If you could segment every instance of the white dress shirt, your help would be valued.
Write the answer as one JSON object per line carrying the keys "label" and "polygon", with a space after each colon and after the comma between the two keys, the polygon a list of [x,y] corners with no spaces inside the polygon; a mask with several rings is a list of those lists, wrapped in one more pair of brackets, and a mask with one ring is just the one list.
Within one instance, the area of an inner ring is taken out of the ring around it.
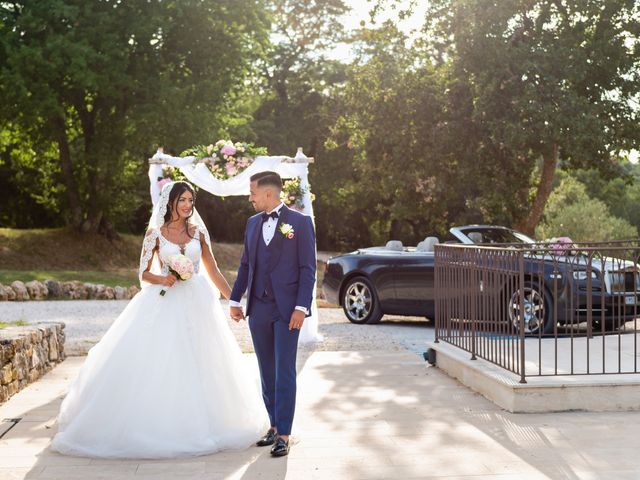
{"label": "white dress shirt", "polygon": [[[278,222],[278,218],[269,217],[262,225],[262,233],[264,242],[268,246],[272,240],[275,234],[276,228]],[[284,207],[284,203],[281,202],[279,205],[272,210],[265,213],[270,214],[275,211],[279,217],[282,207]]]}
{"label": "white dress shirt", "polygon": [[[271,217],[262,223],[262,233],[264,242],[268,246],[273,239],[278,221],[278,218],[271,218]],[[271,210],[265,213],[270,214],[275,211],[280,216],[281,209],[284,207],[284,203],[281,202],[278,206]],[[235,307],[242,307],[242,303],[229,300],[230,306]],[[306,315],[308,312],[308,308],[301,306],[296,306],[295,309],[304,312]]]}

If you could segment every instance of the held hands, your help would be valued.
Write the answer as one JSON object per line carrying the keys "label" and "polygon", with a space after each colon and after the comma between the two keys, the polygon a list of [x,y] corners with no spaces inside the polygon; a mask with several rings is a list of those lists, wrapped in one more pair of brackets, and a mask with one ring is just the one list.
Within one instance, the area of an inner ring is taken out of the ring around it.
{"label": "held hands", "polygon": [[305,313],[299,310],[294,310],[291,316],[291,317],[289,325],[289,330],[298,329],[298,331],[302,327],[305,317]]}
{"label": "held hands", "polygon": [[232,306],[230,308],[230,314],[231,318],[237,322],[242,321],[245,317],[242,307],[238,307]]}

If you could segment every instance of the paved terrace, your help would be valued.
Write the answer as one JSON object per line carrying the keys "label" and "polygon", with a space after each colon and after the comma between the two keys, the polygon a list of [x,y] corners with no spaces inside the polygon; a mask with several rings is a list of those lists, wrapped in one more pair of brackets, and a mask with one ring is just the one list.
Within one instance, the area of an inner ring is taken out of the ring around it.
{"label": "paved terrace", "polygon": [[[181,479],[409,479],[413,478],[432,479],[636,479],[640,477],[640,442],[637,432],[640,412],[511,414],[463,386],[434,367],[428,367],[414,347],[416,339],[433,338],[433,329],[420,322],[402,322],[393,319],[370,329],[344,323],[338,330],[347,343],[330,342],[334,350],[304,349],[299,356],[299,397],[295,428],[295,443],[289,457],[272,459],[267,450],[255,447],[189,459],[110,461],[62,456],[50,451],[49,443],[56,430],[55,418],[64,394],[84,361],[84,357],[71,357],[39,381],[16,395],[0,408],[0,419],[23,418],[0,439],[0,479]],[[375,351],[363,349],[363,340],[349,340],[348,332],[357,337],[376,328]],[[388,333],[388,348],[383,347],[379,334]],[[321,309],[321,316],[338,315],[334,310]],[[321,318],[321,331],[327,335],[336,327],[324,328]],[[398,342],[398,331],[412,342]],[[255,362],[253,354],[247,352],[247,361]]]}

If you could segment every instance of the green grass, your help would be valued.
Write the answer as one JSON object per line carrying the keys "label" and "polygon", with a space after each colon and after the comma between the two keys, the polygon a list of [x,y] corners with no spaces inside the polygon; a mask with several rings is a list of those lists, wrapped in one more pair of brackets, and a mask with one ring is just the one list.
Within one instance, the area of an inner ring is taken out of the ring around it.
{"label": "green grass", "polygon": [[[111,241],[102,236],[94,234],[82,234],[66,228],[48,229],[18,229],[0,228],[0,283],[7,285],[16,280],[25,282],[35,280],[79,281],[88,283],[127,287],[138,284],[138,270],[142,236],[122,234],[120,239]],[[231,286],[235,281],[243,244],[219,243],[214,241],[212,247],[218,266]],[[320,294],[323,271],[323,265],[320,261],[318,265],[318,294]]]}
{"label": "green grass", "polygon": [[95,234],[81,234],[71,229],[60,228],[56,229],[14,229],[0,228],[0,270],[95,271],[99,270],[112,271],[122,269],[135,269],[138,265],[142,240],[142,236],[123,235],[117,240],[110,241],[103,236]]}
{"label": "green grass", "polygon": [[137,271],[124,270],[118,271],[104,271],[56,270],[0,270],[0,283],[7,285],[16,280],[24,282],[35,280],[41,281],[48,280],[56,280],[61,282],[78,280],[84,283],[102,284],[113,287],[116,286],[128,287],[134,285],[138,285],[138,280]]}
{"label": "green grass", "polygon": [[23,320],[16,320],[18,321],[14,321],[6,322],[0,321],[0,329],[6,328],[12,326],[25,326],[29,324]]}

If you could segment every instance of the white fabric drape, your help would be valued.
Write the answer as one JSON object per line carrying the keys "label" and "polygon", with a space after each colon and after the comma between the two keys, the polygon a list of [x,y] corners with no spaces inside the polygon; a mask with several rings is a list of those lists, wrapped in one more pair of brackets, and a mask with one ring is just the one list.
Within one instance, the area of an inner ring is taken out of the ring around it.
{"label": "white fabric drape", "polygon": [[[298,177],[301,179],[301,186],[305,193],[303,197],[304,210],[301,212],[314,218],[310,187],[308,179],[308,163],[304,162],[289,163],[287,156],[258,156],[250,166],[240,174],[225,180],[221,180],[214,177],[206,165],[202,163],[194,163],[196,157],[174,157],[158,151],[152,158],[163,163],[152,163],[149,167],[150,193],[154,206],[160,197],[160,189],[157,178],[162,177],[163,164],[178,168],[185,177],[192,183],[214,195],[221,196],[228,196],[249,195],[250,177],[256,173],[269,170],[278,172],[282,178],[287,179]],[[324,339],[318,331],[318,312],[316,299],[316,286],[314,288],[311,316],[306,319],[301,330],[299,338],[299,343],[319,342]]]}

